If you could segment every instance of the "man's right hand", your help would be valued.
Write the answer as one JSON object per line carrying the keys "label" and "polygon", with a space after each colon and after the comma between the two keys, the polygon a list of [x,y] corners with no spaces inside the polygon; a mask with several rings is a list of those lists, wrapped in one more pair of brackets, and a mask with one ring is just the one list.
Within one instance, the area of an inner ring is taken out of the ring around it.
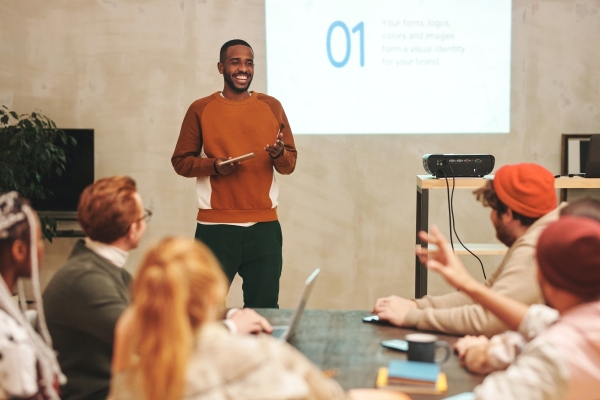
{"label": "man's right hand", "polygon": [[222,165],[221,162],[225,161],[232,158],[233,157],[228,157],[230,158],[217,158],[215,161],[215,168],[219,175],[227,175],[233,172],[238,167],[236,166],[240,163],[230,163]]}
{"label": "man's right hand", "polygon": [[253,310],[248,308],[236,310],[228,319],[235,323],[238,333],[245,334],[253,333],[254,334],[263,332],[272,333],[272,328],[269,322],[263,317]]}
{"label": "man's right hand", "polygon": [[405,318],[409,310],[418,307],[415,301],[395,296],[389,296],[377,300],[373,309],[372,312],[378,316],[381,321],[388,321],[393,324],[399,326],[403,326]]}

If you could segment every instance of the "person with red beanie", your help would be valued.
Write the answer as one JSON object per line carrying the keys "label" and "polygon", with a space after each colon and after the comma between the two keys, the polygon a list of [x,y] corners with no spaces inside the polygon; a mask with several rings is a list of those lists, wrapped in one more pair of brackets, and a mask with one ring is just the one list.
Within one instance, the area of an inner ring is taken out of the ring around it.
{"label": "person with red beanie", "polygon": [[[538,268],[538,280],[547,305],[538,304],[529,306],[493,291],[470,276],[439,230],[434,227],[430,235],[424,232],[419,233],[422,239],[438,246],[439,250],[434,252],[416,251],[428,268],[439,273],[451,284],[494,314],[513,330],[517,331],[526,344],[517,350],[520,354],[503,370],[492,373],[474,391],[474,399],[570,399],[587,400],[597,399],[600,392],[600,251],[600,223],[576,211],[549,225],[540,235],[536,253]],[[494,354],[488,354],[488,359],[494,359]]]}
{"label": "person with red beanie", "polygon": [[[483,187],[474,191],[476,198],[491,209],[490,219],[495,229],[497,238],[509,248],[503,260],[485,284],[493,291],[526,304],[541,303],[542,297],[536,278],[536,269],[534,257],[537,239],[544,228],[550,223],[558,219],[557,198],[554,186],[554,175],[542,166],[529,163],[502,166],[498,169],[493,180],[489,180]],[[455,292],[440,296],[426,296],[420,299],[411,300],[395,296],[384,297],[377,300],[372,312],[378,315],[380,320],[388,321],[395,325],[454,334],[492,336],[507,330],[507,326],[502,321],[461,292]]]}

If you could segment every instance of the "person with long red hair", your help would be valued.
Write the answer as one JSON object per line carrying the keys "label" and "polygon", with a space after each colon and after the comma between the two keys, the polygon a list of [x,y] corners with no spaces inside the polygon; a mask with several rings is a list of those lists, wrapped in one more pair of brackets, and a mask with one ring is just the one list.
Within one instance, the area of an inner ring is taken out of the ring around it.
{"label": "person with long red hair", "polygon": [[339,399],[347,397],[340,386],[325,375],[307,359],[292,347],[267,335],[249,336],[233,335],[217,320],[223,312],[228,282],[214,255],[204,244],[188,238],[166,238],[150,249],[143,260],[132,286],[132,303],[119,320],[116,328],[110,400],[135,400],[218,399],[230,398],[243,399]]}

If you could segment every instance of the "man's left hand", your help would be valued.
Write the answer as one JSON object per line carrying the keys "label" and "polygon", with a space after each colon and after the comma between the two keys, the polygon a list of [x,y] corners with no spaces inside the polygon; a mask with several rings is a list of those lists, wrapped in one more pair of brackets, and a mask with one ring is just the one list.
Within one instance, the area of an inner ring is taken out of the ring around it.
{"label": "man's left hand", "polygon": [[235,323],[238,333],[243,334],[247,334],[251,333],[255,334],[263,332],[272,333],[272,327],[268,321],[253,310],[248,308],[244,308],[236,311],[228,318]]}
{"label": "man's left hand", "polygon": [[276,157],[280,155],[284,148],[284,142],[282,141],[283,135],[284,134],[280,132],[277,137],[277,140],[271,145],[267,144],[264,148],[264,149],[272,158]]}
{"label": "man's left hand", "polygon": [[380,320],[384,321],[388,321],[393,324],[399,326],[403,326],[405,318],[410,309],[417,308],[417,305],[415,301],[395,296],[389,296],[377,300],[371,313],[377,314]]}

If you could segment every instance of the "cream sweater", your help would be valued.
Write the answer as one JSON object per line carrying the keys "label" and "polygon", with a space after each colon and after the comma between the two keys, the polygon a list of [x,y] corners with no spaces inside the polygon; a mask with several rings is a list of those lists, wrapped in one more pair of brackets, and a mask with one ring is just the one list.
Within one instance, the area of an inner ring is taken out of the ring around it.
{"label": "cream sweater", "polygon": [[[232,335],[223,327],[217,324],[209,324],[200,331],[188,365],[186,386],[183,400],[224,400],[228,399],[263,400],[331,400],[347,398],[341,387],[332,379],[326,378],[320,370],[294,348],[267,335],[246,335],[242,336]],[[109,400],[142,400],[142,394],[139,377],[126,370],[112,376]]]}

